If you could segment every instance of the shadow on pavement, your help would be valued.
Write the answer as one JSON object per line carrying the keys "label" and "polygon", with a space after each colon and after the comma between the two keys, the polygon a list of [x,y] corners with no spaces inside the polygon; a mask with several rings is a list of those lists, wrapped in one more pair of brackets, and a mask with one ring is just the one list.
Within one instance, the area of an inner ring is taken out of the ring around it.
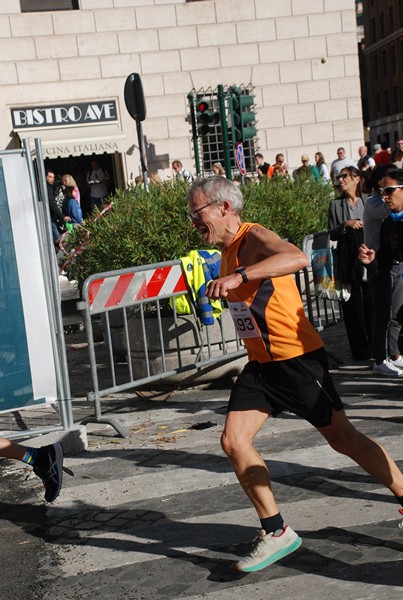
{"label": "shadow on pavement", "polygon": [[[252,528],[239,525],[194,523],[187,523],[171,520],[162,512],[136,508],[132,510],[127,507],[120,509],[100,509],[95,505],[78,502],[76,507],[70,509],[54,507],[50,520],[51,528],[41,525],[33,527],[33,523],[42,522],[43,508],[32,505],[15,506],[0,502],[0,510],[4,517],[33,535],[43,538],[49,543],[58,545],[91,546],[109,551],[134,552],[188,562],[208,571],[207,580],[221,582],[235,581],[246,576],[233,571],[236,558],[247,552],[253,533]],[[318,573],[331,579],[394,586],[403,584],[403,573],[400,560],[403,544],[400,540],[388,539],[391,533],[391,525],[378,526],[378,535],[365,532],[363,525],[356,528],[325,528],[315,531],[299,531],[304,543],[299,551],[270,567],[270,579],[287,576],[310,573]],[[369,561],[364,558],[364,551],[374,548],[387,554],[390,558]],[[253,580],[266,579],[268,569],[249,575]],[[184,544],[201,549],[200,553],[187,552],[179,548]],[[234,559],[209,557],[207,553],[236,555]],[[115,539],[119,533],[124,533],[125,539]],[[161,568],[161,585],[165,576]],[[106,538],[104,533],[112,533],[112,537]],[[226,544],[216,542],[225,539]],[[132,534],[133,540],[126,539]],[[153,583],[158,588],[159,581]]]}

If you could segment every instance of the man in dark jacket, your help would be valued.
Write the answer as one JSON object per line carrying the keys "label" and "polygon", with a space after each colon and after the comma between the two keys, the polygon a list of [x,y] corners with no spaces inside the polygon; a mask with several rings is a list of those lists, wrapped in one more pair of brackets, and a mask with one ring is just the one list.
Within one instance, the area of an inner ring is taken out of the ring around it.
{"label": "man in dark jacket", "polygon": [[374,374],[395,377],[403,377],[403,357],[400,352],[399,343],[399,337],[402,325],[403,287],[403,169],[396,169],[387,172],[381,183],[380,193],[383,197],[390,214],[381,224],[378,250],[362,244],[359,251],[359,258],[364,265],[370,265],[376,272],[375,298],[375,314],[374,327],[375,357]]}
{"label": "man in dark jacket", "polygon": [[60,237],[60,227],[62,227],[65,221],[71,221],[70,217],[64,216],[58,207],[55,201],[54,196],[54,191],[53,184],[54,186],[55,174],[53,170],[47,169],[46,172],[47,192],[50,212],[52,228],[53,239],[55,244],[57,244]]}
{"label": "man in dark jacket", "polygon": [[266,163],[262,154],[260,153],[256,153],[255,156],[255,161],[257,172],[259,178],[266,177],[270,164]]}

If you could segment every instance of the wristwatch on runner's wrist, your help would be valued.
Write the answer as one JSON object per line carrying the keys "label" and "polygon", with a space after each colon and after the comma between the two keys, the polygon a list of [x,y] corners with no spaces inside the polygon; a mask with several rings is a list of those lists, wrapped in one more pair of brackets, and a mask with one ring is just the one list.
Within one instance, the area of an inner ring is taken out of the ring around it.
{"label": "wristwatch on runner's wrist", "polygon": [[248,279],[245,268],[244,266],[241,266],[235,269],[235,273],[241,274],[243,283],[248,283],[249,280]]}

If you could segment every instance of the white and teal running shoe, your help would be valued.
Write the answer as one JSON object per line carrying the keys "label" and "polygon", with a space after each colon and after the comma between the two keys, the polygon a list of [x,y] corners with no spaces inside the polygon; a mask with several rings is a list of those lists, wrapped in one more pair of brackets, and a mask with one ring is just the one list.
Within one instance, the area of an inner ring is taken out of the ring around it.
{"label": "white and teal running shoe", "polygon": [[279,530],[273,533],[266,534],[264,530],[260,531],[258,536],[253,540],[251,551],[236,564],[236,570],[242,572],[254,572],[262,569],[285,557],[298,549],[302,542],[301,538],[288,525],[283,530]]}

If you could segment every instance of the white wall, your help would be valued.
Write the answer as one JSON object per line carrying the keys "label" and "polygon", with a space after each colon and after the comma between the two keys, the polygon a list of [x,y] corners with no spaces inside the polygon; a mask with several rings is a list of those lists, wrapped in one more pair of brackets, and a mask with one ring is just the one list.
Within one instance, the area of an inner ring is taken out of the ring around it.
{"label": "white wall", "polygon": [[[172,174],[168,164],[176,157],[193,171],[192,150],[186,95],[192,88],[215,88],[217,84],[253,84],[256,94],[260,151],[270,163],[278,151],[285,152],[290,167],[298,166],[303,151],[312,157],[317,150],[322,151],[329,164],[336,156],[336,148],[341,145],[355,158],[363,137],[354,0],[223,0],[201,0],[194,2],[163,0],[81,0],[82,10],[19,14],[19,0],[9,0],[0,6],[0,147],[5,148],[10,142],[11,123],[10,106],[112,98],[119,100],[122,126],[127,138],[127,150],[136,140],[134,123],[128,115],[123,100],[123,88],[126,76],[135,71],[141,74],[147,101],[148,118],[143,125],[144,132],[155,156],[167,161],[165,175]],[[125,156],[127,175],[139,172],[137,149]],[[153,169],[152,156],[148,166]]]}

